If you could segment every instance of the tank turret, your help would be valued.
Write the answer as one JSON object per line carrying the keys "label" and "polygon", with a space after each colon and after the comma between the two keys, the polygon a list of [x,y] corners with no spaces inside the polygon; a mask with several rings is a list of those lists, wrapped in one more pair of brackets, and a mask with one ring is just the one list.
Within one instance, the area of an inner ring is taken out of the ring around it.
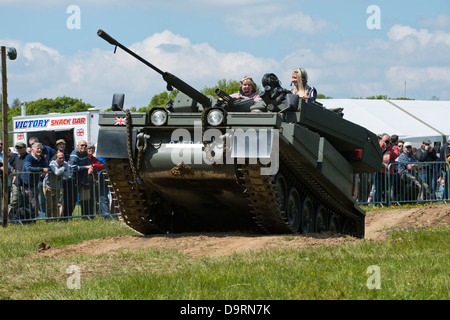
{"label": "tank turret", "polygon": [[282,88],[275,74],[267,73],[262,80],[264,90],[261,94],[263,101],[255,102],[251,99],[236,99],[219,89],[215,90],[215,97],[205,95],[177,77],[159,69],[118,42],[100,29],[98,35],[113,45],[122,49],[161,75],[169,90],[176,88],[181,92],[163,108],[153,108],[147,113],[123,111],[123,95],[116,100],[114,111],[100,113],[97,154],[107,160],[107,174],[122,217],[131,228],[143,234],[189,231],[257,230],[268,233],[309,233],[330,230],[364,238],[365,212],[358,207],[352,195],[354,174],[378,171],[381,167],[381,152],[375,134],[360,126],[345,119],[341,110],[329,110],[318,102],[301,98]]}

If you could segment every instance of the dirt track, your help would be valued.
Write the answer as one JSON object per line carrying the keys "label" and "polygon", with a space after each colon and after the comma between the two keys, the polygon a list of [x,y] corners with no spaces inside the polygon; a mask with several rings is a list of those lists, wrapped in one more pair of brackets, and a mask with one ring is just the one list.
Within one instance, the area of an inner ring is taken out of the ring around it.
{"label": "dirt track", "polygon": [[215,256],[268,248],[284,247],[301,248],[323,245],[337,245],[350,242],[365,241],[369,240],[380,241],[386,240],[390,230],[396,228],[450,226],[450,205],[435,205],[426,207],[410,209],[387,210],[367,213],[365,240],[329,233],[313,235],[269,235],[247,234],[237,232],[225,233],[183,234],[159,235],[146,237],[142,236],[122,236],[84,241],[74,245],[50,249],[40,252],[41,255],[54,256],[61,256],[85,254],[101,254],[127,250],[136,250],[148,248],[153,248],[161,250],[175,250],[191,256]]}

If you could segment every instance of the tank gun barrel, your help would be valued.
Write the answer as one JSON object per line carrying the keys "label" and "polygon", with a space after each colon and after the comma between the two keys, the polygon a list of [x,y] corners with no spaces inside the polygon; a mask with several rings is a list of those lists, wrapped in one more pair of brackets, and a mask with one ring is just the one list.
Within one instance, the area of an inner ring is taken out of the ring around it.
{"label": "tank gun barrel", "polygon": [[211,102],[209,98],[185,82],[169,72],[165,72],[155,66],[120,43],[104,31],[102,29],[98,29],[97,35],[109,43],[115,46],[120,48],[155,71],[161,75],[167,84],[167,90],[172,91],[174,87],[187,95],[194,100],[198,102],[206,108],[211,106]]}
{"label": "tank gun barrel", "polygon": [[221,89],[220,88],[216,88],[214,92],[215,94],[223,100],[229,104],[227,105],[233,105],[236,99],[232,97],[225,92]]}
{"label": "tank gun barrel", "polygon": [[98,36],[102,38],[109,43],[115,46],[120,48],[137,59],[163,76],[164,76],[164,72],[152,64],[124,46],[105,32],[103,30],[99,29],[97,33]]}

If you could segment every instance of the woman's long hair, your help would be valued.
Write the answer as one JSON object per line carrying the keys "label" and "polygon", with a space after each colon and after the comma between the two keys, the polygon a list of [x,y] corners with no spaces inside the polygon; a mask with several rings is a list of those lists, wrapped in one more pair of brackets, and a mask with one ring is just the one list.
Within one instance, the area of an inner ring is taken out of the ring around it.
{"label": "woman's long hair", "polygon": [[306,70],[302,68],[298,68],[293,70],[293,73],[296,73],[298,81],[297,80],[297,85],[292,91],[292,93],[297,94],[301,96],[308,95],[309,86],[307,85],[308,77]]}

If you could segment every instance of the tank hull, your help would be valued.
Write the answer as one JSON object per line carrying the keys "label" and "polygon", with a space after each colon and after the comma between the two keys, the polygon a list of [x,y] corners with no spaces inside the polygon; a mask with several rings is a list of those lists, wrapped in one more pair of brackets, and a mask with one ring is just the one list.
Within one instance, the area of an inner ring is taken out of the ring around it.
{"label": "tank hull", "polygon": [[[302,117],[301,112],[288,114],[289,122],[281,115],[274,113],[227,113],[226,125],[214,128],[206,126],[201,113],[182,113],[169,115],[166,127],[151,126],[142,114],[128,114],[126,127],[118,128],[111,123],[111,119],[118,116],[109,114],[101,120],[98,149],[99,156],[107,157],[108,173],[125,221],[130,227],[143,234],[162,232],[233,230],[257,230],[269,233],[305,233],[329,230],[364,237],[364,224],[365,214],[355,203],[352,197],[353,172],[376,170],[373,159],[365,162],[351,157],[355,147],[367,150],[376,158],[378,150],[373,145],[374,135],[355,125],[335,116],[334,121],[340,121],[342,133],[332,143],[325,137],[337,135],[330,130],[314,128],[314,124],[308,122],[306,106]],[[110,141],[113,136],[118,145],[128,145],[127,153],[100,141]],[[352,131],[365,133],[364,137],[348,139]],[[327,116],[334,117],[328,111],[323,110]],[[243,134],[236,138],[236,132]],[[339,144],[339,139],[347,142]]]}
{"label": "tank hull", "polygon": [[170,92],[175,88],[180,91],[175,99],[168,102],[165,108],[154,108],[147,113],[123,112],[124,94],[114,95],[112,105],[113,112],[100,113],[97,155],[107,159],[107,171],[115,199],[124,220],[132,229],[144,234],[185,230],[203,230],[256,228],[268,233],[307,233],[327,230],[346,233],[360,237],[364,236],[364,212],[357,207],[352,197],[353,173],[375,172],[381,169],[381,153],[376,136],[365,129],[344,119],[341,111],[327,109],[317,102],[302,98],[282,88],[277,76],[271,73],[265,74],[262,79],[264,91],[260,93],[261,101],[255,103],[252,99],[235,99],[218,87],[214,92],[218,98],[206,96],[172,74],[161,70],[124,46],[100,28],[96,34],[112,45],[120,48],[162,76]]}

